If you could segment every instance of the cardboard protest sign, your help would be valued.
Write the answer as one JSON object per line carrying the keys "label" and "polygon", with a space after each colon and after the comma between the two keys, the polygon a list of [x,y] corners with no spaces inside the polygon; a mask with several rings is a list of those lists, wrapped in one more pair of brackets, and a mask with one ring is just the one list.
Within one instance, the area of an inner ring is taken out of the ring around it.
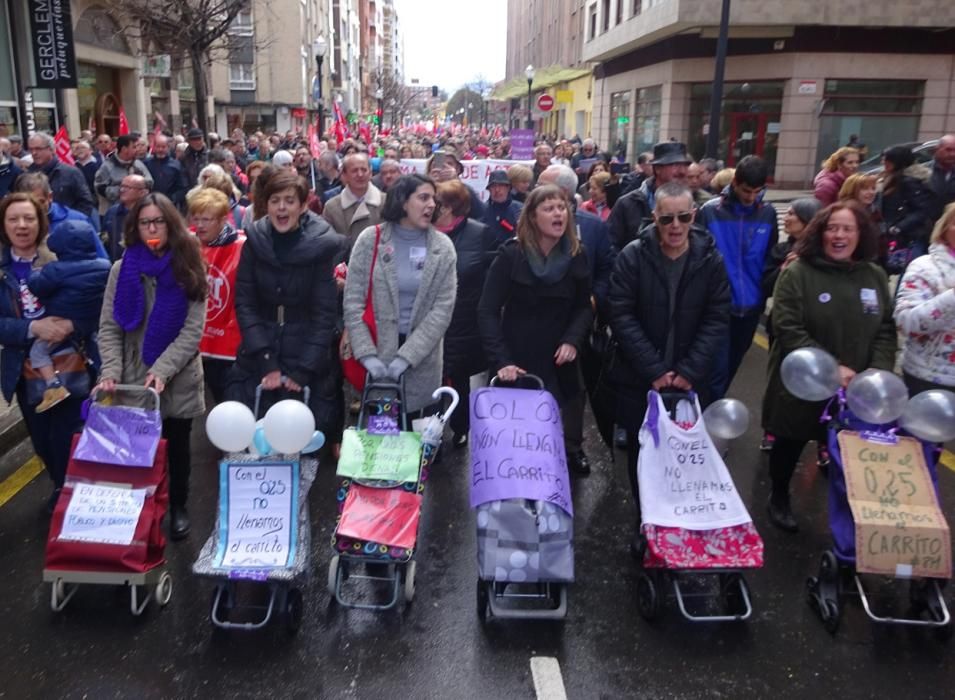
{"label": "cardboard protest sign", "polygon": [[220,466],[220,534],[215,566],[222,568],[256,569],[289,567],[293,562],[297,538],[298,462],[257,462],[235,463],[222,462]]}
{"label": "cardboard protest sign", "polygon": [[79,483],[74,488],[64,518],[60,539],[127,546],[131,544],[145,501],[146,489],[131,489]]}
{"label": "cardboard protest sign", "polygon": [[340,456],[336,473],[340,476],[360,479],[405,482],[417,482],[421,463],[421,435],[413,432],[400,432],[396,434],[370,434],[367,430],[344,430]]}
{"label": "cardboard protest sign", "polygon": [[349,489],[343,508],[343,512],[336,531],[338,535],[400,548],[411,549],[415,546],[421,503],[421,495],[401,488],[379,489],[353,484]]}
{"label": "cardboard protest sign", "polygon": [[844,467],[848,497],[856,528],[856,569],[861,572],[891,575],[897,577],[922,577],[949,578],[952,572],[950,534],[949,528],[939,506],[933,484],[926,465],[921,444],[915,438],[843,431],[838,436]]}
{"label": "cardboard protest sign", "polygon": [[545,391],[490,387],[473,392],[470,399],[471,423],[470,431],[471,477],[470,504],[473,509],[484,503],[512,498],[521,498],[550,502],[569,514],[573,514],[560,411],[553,396]]}

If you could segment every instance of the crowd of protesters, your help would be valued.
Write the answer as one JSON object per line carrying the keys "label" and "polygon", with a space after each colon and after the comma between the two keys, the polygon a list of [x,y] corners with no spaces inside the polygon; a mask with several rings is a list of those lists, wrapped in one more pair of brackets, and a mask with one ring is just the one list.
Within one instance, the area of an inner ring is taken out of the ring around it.
{"label": "crowd of protesters", "polygon": [[[561,406],[567,463],[576,476],[591,472],[582,430],[586,401],[609,396],[617,446],[626,448],[632,477],[648,390],[696,391],[704,405],[727,394],[772,296],[770,374],[763,410],[764,447],[770,451],[769,519],[781,529],[796,531],[788,484],[805,444],[818,438],[818,406],[793,397],[778,378],[781,359],[800,346],[821,346],[838,358],[844,383],[866,368],[894,366],[897,327],[906,335],[902,366],[910,388],[955,387],[955,297],[951,297],[955,219],[955,136],[943,136],[931,164],[917,167],[908,148],[886,149],[881,176],[858,175],[859,150],[840,147],[815,178],[815,198],[792,201],[780,241],[776,209],[765,197],[771,170],[759,156],[744,156],[732,170],[709,158],[695,163],[681,142],[665,140],[626,164],[621,151],[603,152],[593,139],[539,137],[527,162],[515,162],[506,131],[466,130],[313,136],[234,132],[223,138],[194,128],[179,134],[82,135],[72,146],[73,166],[57,157],[52,136],[0,139],[1,268],[8,293],[0,298],[0,384],[8,401],[15,395],[36,449],[53,480],[52,504],[63,482],[71,434],[81,426],[80,400],[48,365],[58,353],[80,353],[88,361],[94,386],[107,391],[130,381],[160,392],[164,435],[169,442],[173,538],[187,535],[190,423],[206,409],[205,396],[253,403],[256,387],[296,394],[309,387],[309,405],[335,459],[348,409],[340,363],[343,351],[358,359],[372,379],[406,380],[408,410],[428,412],[433,390],[446,382],[466,396],[473,376],[486,371],[508,382],[529,373],[540,377]],[[461,180],[465,160],[513,160],[495,168],[481,193]],[[45,296],[32,278],[44,272],[73,295],[69,305]],[[454,414],[451,446],[468,446],[467,408]],[[371,334],[365,320],[369,286],[377,333]],[[902,274],[895,299],[889,288],[888,274]],[[425,162],[417,173],[403,167],[408,158]]]}

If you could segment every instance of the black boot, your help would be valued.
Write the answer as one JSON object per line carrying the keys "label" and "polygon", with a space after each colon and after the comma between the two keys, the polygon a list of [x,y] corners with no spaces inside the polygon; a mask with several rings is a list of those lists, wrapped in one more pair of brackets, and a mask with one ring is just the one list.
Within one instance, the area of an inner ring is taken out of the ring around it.
{"label": "black boot", "polygon": [[591,466],[588,458],[584,452],[580,451],[575,453],[568,453],[566,456],[569,469],[572,474],[583,476],[588,476],[591,472]]}
{"label": "black boot", "polygon": [[177,541],[185,539],[188,535],[190,531],[190,520],[186,509],[183,505],[182,507],[174,507],[171,509],[170,522],[170,532],[172,540]]}
{"label": "black boot", "polygon": [[787,532],[794,533],[798,532],[798,524],[792,512],[788,497],[784,498],[771,497],[767,509],[770,521],[773,525],[782,530]]}

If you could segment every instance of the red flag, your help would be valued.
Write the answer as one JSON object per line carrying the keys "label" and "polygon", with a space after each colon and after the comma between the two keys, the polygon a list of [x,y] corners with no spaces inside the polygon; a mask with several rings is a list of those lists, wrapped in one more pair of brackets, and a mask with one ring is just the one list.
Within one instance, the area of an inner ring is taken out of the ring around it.
{"label": "red flag", "polygon": [[76,164],[72,155],[70,140],[65,124],[59,129],[54,137],[55,147],[55,152],[60,161],[71,166]]}
{"label": "red flag", "polygon": [[124,135],[129,134],[129,126],[124,108],[120,105],[119,116],[119,124],[118,135]]}
{"label": "red flag", "polygon": [[346,128],[346,121],[341,111],[339,104],[335,101],[334,105],[335,119],[336,117],[335,126],[335,131],[337,142],[338,140],[339,145],[345,141],[347,135]]}
{"label": "red flag", "polygon": [[367,144],[371,144],[372,139],[371,136],[371,131],[369,126],[367,123],[361,122],[358,127],[359,137],[361,139]]}

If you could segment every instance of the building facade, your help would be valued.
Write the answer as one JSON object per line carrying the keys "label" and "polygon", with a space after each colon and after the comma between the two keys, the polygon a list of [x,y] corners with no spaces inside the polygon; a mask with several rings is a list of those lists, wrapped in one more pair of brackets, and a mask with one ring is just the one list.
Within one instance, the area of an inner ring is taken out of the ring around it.
{"label": "building facade", "polygon": [[[857,133],[872,154],[893,143],[928,140],[955,131],[955,4],[941,0],[872,0],[836,3],[794,3],[783,0],[732,0],[718,157],[731,166],[748,153],[768,159],[777,185],[801,187],[808,185],[825,157]],[[596,63],[593,130],[600,143],[623,149],[631,159],[658,141],[673,138],[685,141],[694,157],[703,157],[707,135],[721,3],[711,0],[587,0],[582,60]]]}

